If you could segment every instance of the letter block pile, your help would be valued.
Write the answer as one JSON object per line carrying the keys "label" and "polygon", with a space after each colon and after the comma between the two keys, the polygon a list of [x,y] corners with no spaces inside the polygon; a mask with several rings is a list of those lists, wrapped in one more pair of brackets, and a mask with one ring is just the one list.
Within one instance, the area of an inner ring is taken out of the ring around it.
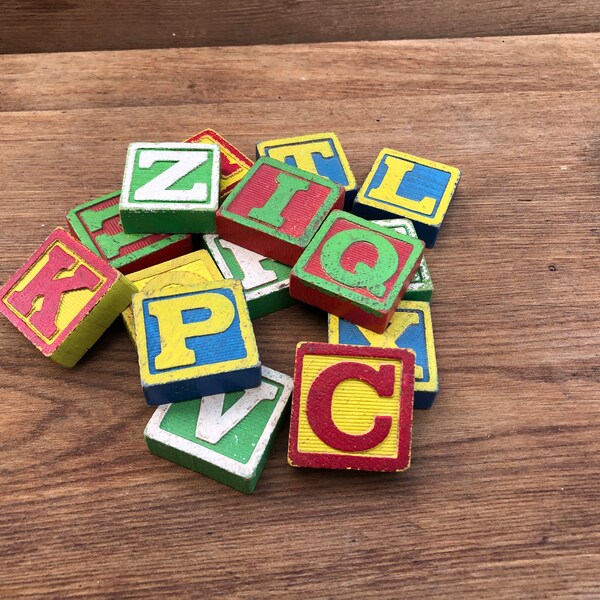
{"label": "letter block pile", "polygon": [[[143,432],[150,452],[247,493],[253,493],[278,433],[290,412],[288,463],[294,467],[399,472],[410,466],[413,409],[430,409],[439,390],[430,302],[434,287],[423,249],[434,245],[460,177],[459,169],[391,149],[382,149],[362,186],[358,185],[338,136],[329,132],[257,142],[255,164],[215,130],[206,129],[183,142],[132,142],[125,156],[122,189],[77,205],[66,214],[69,232],[58,227],[0,289],[0,312],[42,353],[63,366],[72,368],[120,314],[136,350],[142,393],[155,411]],[[328,343],[298,341],[293,378],[262,365],[252,321],[298,302],[303,302],[328,313]]]}

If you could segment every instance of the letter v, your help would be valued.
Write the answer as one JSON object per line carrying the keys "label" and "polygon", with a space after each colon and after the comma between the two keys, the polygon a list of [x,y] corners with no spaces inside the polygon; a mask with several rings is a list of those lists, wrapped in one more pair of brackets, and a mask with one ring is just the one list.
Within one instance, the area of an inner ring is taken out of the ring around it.
{"label": "letter v", "polygon": [[196,437],[211,444],[216,444],[239,423],[263,400],[274,400],[277,394],[278,387],[264,381],[260,387],[244,390],[242,397],[232,406],[223,413],[223,408],[226,394],[218,394],[201,398],[200,407],[196,429]]}

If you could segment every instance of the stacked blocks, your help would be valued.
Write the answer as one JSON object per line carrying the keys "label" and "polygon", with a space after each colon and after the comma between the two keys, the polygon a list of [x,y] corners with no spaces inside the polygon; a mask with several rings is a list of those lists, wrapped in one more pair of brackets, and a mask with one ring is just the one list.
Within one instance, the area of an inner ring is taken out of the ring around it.
{"label": "stacked blocks", "polygon": [[235,278],[241,280],[251,319],[255,319],[290,306],[296,301],[289,296],[289,283],[290,267],[225,240],[214,234],[207,234],[203,237],[205,246],[211,254],[223,275],[227,278]]}
{"label": "stacked blocks", "polygon": [[333,315],[329,315],[328,342],[334,344],[343,344],[360,345],[389,348],[405,348],[414,352],[415,360],[414,408],[419,409],[427,409],[431,408],[439,388],[438,383],[438,375],[430,307],[429,303],[414,301],[401,301],[389,325],[382,335],[360,327]]}
{"label": "stacked blocks", "polygon": [[387,148],[383,148],[379,154],[370,172],[356,197],[353,208],[354,213],[369,219],[380,219],[398,217],[404,217],[412,220],[419,236],[429,248],[434,246],[440,227],[460,179],[461,174],[460,169]]}
{"label": "stacked blocks", "polygon": [[343,188],[327,179],[290,166],[270,158],[259,158],[245,177],[223,203],[217,214],[217,232],[221,238],[290,266],[295,263],[329,213],[336,208],[341,208],[343,204]]}
{"label": "stacked blocks", "polygon": [[338,469],[354,469],[374,471],[401,471],[409,467],[412,429],[414,364],[414,354],[407,350],[314,343],[306,342],[297,346],[289,440],[288,461],[291,466]]}
{"label": "stacked blocks", "polygon": [[[148,293],[159,291],[170,291],[176,288],[182,289],[195,284],[221,280],[223,277],[207,250],[200,250],[189,254],[137,272],[128,276],[129,281],[136,287],[136,291]],[[135,342],[135,332],[133,314],[131,307],[127,307],[122,314],[125,325],[131,338]]]}
{"label": "stacked blocks", "polygon": [[70,236],[62,228],[57,228],[22,266],[0,289],[0,312],[30,341],[46,356],[66,367],[73,367],[78,361],[129,303],[135,289],[125,277]]}
{"label": "stacked blocks", "polygon": [[283,421],[284,411],[288,403],[293,384],[292,378],[263,366],[261,385],[255,388],[209,396],[194,400],[159,406],[144,431],[148,447],[152,453],[210,477],[245,493],[253,493]]}
{"label": "stacked blocks", "polygon": [[342,186],[345,191],[345,199],[344,208],[349,210],[356,195],[357,189],[356,180],[353,174],[341,144],[336,134],[332,132],[325,132],[316,134],[277,139],[261,142],[256,147],[256,158],[267,156],[308,172],[323,176]]}
{"label": "stacked blocks", "polygon": [[128,233],[206,233],[215,231],[215,214],[218,207],[219,195],[220,150],[217,144],[182,143],[136,143],[130,145],[127,156],[120,202],[120,214],[124,230]]}
{"label": "stacked blocks", "polygon": [[255,387],[260,384],[260,361],[247,307],[240,282],[234,279],[190,285],[184,289],[170,290],[168,284],[163,290],[134,294],[132,303],[142,386],[148,404],[155,405],[192,399],[203,396]]}
{"label": "stacked blocks", "polygon": [[396,232],[342,211],[334,211],[324,223],[292,270],[290,280],[290,294],[295,298],[367,328],[382,333],[389,322],[399,301],[416,273],[423,254],[423,243],[419,240]]}
{"label": "stacked blocks", "polygon": [[[413,279],[410,283],[403,297],[404,300],[424,301],[429,302],[432,296],[434,287],[431,276],[425,257],[423,257],[416,273]],[[407,219],[400,218],[396,219],[390,219],[374,221],[372,223],[397,231],[398,233],[418,239],[416,231],[412,222]]]}
{"label": "stacked blocks", "polygon": [[67,215],[67,220],[72,233],[87,248],[124,274],[128,274],[177,257],[192,251],[192,240],[189,234],[166,235],[162,234],[128,234],[124,232],[119,216],[120,191],[117,191],[80,205],[70,210]]}
{"label": "stacked blocks", "polygon": [[220,196],[221,200],[225,199],[238,183],[246,174],[253,162],[229,142],[215,131],[211,129],[205,129],[194,136],[186,140],[186,142],[194,143],[215,144],[219,146],[220,152]]}

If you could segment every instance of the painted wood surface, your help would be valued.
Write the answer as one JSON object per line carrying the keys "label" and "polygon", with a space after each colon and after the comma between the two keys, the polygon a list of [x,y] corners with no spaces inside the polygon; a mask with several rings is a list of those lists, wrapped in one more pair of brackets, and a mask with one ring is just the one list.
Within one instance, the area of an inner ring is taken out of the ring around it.
{"label": "painted wood surface", "polygon": [[389,346],[383,347],[304,342],[297,345],[294,373],[294,383],[289,432],[288,461],[291,466],[312,468],[393,472],[405,471],[410,465],[415,371],[415,355],[412,351]]}
{"label": "painted wood surface", "polygon": [[344,211],[335,210],[329,215],[292,270],[290,276],[290,295],[299,300],[379,333],[383,332],[393,316],[394,311],[417,272],[424,252],[423,241],[389,228],[381,226]]}
{"label": "painted wood surface", "polygon": [[[119,319],[74,370],[61,369],[32,349],[5,319],[0,319],[0,346],[2,353],[0,512],[0,587],[6,597],[168,597],[179,596],[328,596],[334,579],[340,594],[373,597],[497,599],[590,598],[598,597],[599,497],[600,341],[600,218],[598,205],[600,148],[597,120],[600,35],[577,35],[524,38],[319,45],[315,47],[186,50],[0,57],[0,128],[1,132],[0,276],[5,282],[75,205],[119,188],[126,146],[134,140],[178,141],[205,127],[213,127],[250,157],[257,141],[296,134],[300,122],[306,131],[337,131],[358,181],[363,181],[381,147],[393,147],[461,166],[463,177],[436,247],[426,255],[436,289],[431,304],[441,390],[432,409],[414,414],[411,469],[399,476],[293,469],[286,464],[287,424],[275,445],[254,495],[247,497],[147,452],[142,432],[153,411],[141,397],[136,354]],[[296,342],[327,339],[327,322],[324,314],[299,305],[254,321],[262,361],[291,376]]]}
{"label": "painted wood surface", "polygon": [[128,233],[209,233],[215,231],[215,214],[218,207],[220,194],[220,150],[218,145],[193,142],[171,143],[138,143],[131,143],[128,148],[119,205],[119,212],[124,231]]}
{"label": "painted wood surface", "polygon": [[311,173],[269,157],[260,157],[223,203],[217,212],[216,221],[219,237],[287,265],[293,266],[332,210],[342,208],[344,203],[344,188],[324,177]]}
{"label": "painted wood surface", "polygon": [[404,39],[590,32],[597,31],[600,18],[600,5],[594,0],[548,0],[542,5],[532,0],[505,0],[462,3],[455,0],[415,0],[411,2],[392,2],[388,0],[365,0],[349,3],[342,0],[304,0],[293,2],[278,0],[247,0],[241,3],[230,0],[204,0],[197,2],[182,0],[132,0],[126,3],[116,3],[112,0],[71,0],[67,1],[29,0],[13,0],[3,3],[3,18],[0,22],[0,52],[42,52],[152,48],[326,42],[356,40]]}
{"label": "painted wood surface", "polygon": [[238,280],[209,281],[178,287],[180,273],[171,271],[165,275],[166,284],[161,288],[134,294],[132,304],[135,328],[135,338],[139,362],[142,387],[148,404],[155,405],[188,400],[204,396],[257,387],[261,380],[261,367],[255,338],[241,284]]}

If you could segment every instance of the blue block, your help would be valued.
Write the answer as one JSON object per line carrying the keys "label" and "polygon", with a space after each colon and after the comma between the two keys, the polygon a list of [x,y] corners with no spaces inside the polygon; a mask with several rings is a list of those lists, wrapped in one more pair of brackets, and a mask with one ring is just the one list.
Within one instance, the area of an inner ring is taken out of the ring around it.
{"label": "blue block", "polygon": [[415,380],[414,409],[429,409],[433,404],[439,389],[438,373],[429,303],[418,301],[401,301],[386,331],[381,335],[329,314],[328,339],[329,343],[379,347],[393,347],[409,349],[415,353]]}
{"label": "blue block", "polygon": [[241,285],[236,279],[201,283],[185,288],[169,286],[167,279],[162,289],[135,294],[132,301],[142,388],[148,404],[157,405],[256,387],[261,384],[261,366],[255,339]]}

